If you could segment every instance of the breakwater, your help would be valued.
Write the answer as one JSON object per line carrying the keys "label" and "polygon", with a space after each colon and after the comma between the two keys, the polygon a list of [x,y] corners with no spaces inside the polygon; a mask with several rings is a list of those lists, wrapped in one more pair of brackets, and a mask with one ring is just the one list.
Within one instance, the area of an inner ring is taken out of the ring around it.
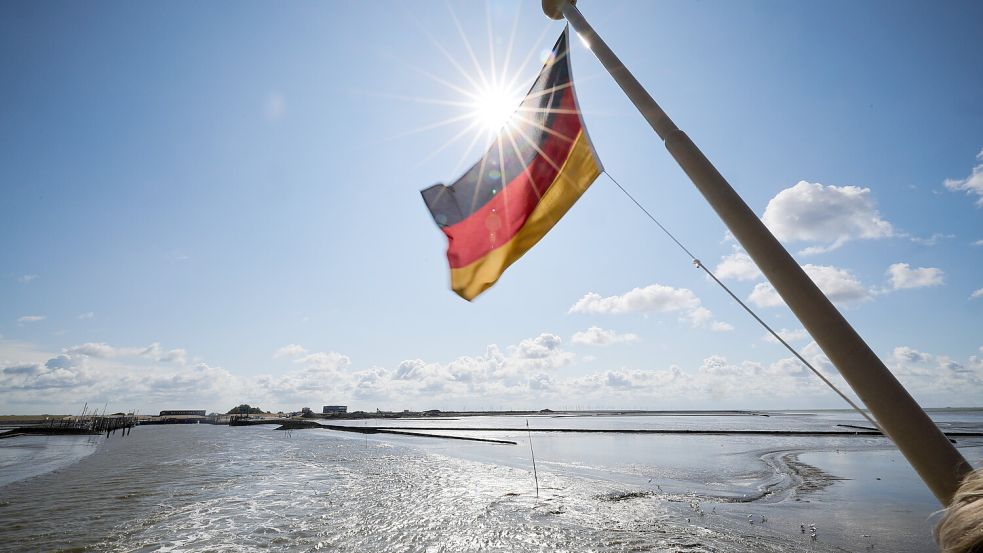
{"label": "breakwater", "polygon": [[[596,428],[568,427],[521,428],[502,426],[483,427],[465,426],[359,426],[322,424],[311,420],[294,420],[276,421],[268,418],[268,420],[242,421],[237,425],[250,425],[283,423],[276,430],[323,429],[363,434],[384,434],[508,444],[515,445],[514,441],[508,440],[439,434],[432,431],[480,433],[484,432],[511,433],[517,432],[542,433],[647,435],[706,435],[729,436],[821,437],[835,438],[864,437],[878,437],[884,435],[875,428],[844,424],[836,425],[843,430],[797,429],[684,429]],[[956,431],[950,430],[943,433],[955,444],[954,437],[976,438],[983,437],[983,431]]]}
{"label": "breakwater", "polygon": [[[830,436],[840,437],[857,436],[879,436],[884,435],[876,429],[852,430],[730,430],[718,429],[608,429],[586,428],[551,428],[481,427],[430,427],[429,430],[480,432],[517,432],[583,433],[600,434],[672,434],[695,435],[752,435],[775,436],[803,436],[807,437]],[[420,427],[399,426],[360,427],[360,428],[381,431],[411,431]],[[945,431],[945,435],[951,437],[983,437],[983,432],[969,431]]]}
{"label": "breakwater", "polygon": [[511,445],[517,445],[516,441],[485,438],[481,438],[462,436],[455,436],[422,432],[420,428],[411,428],[407,430],[365,426],[361,427],[342,425],[331,425],[321,424],[311,421],[301,421],[291,420],[280,426],[277,430],[316,429],[322,429],[363,434],[384,434],[434,438]]}

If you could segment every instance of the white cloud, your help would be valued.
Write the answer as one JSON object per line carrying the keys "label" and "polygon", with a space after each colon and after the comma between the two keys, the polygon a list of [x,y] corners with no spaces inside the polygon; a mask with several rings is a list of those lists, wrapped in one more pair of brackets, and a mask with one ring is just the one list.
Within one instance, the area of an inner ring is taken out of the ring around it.
{"label": "white cloud", "polygon": [[983,239],[979,240],[977,240],[971,244],[974,246],[983,246]]}
{"label": "white cloud", "polygon": [[[813,281],[828,298],[835,303],[845,304],[870,299],[871,293],[849,271],[832,266],[806,264],[801,267]],[[747,299],[759,307],[774,307],[784,305],[783,301],[775,289],[768,283],[757,283]]]}
{"label": "white cloud", "polygon": [[77,388],[91,384],[94,380],[90,370],[82,364],[68,356],[61,355],[52,358],[43,363],[23,363],[9,365],[0,369],[0,390],[12,395],[37,393],[47,391],[56,391],[60,389]]}
{"label": "white cloud", "polygon": [[702,306],[698,306],[683,313],[681,319],[688,321],[693,327],[702,327],[712,322],[712,312],[708,309]]}
{"label": "white cloud", "polygon": [[881,218],[869,189],[852,186],[837,186],[801,181],[792,187],[781,191],[769,201],[762,219],[779,240],[790,242],[813,242],[821,244],[803,249],[799,254],[808,255],[835,250],[850,240],[883,238],[894,235],[893,225]]}
{"label": "white cloud", "polygon": [[342,354],[335,352],[316,352],[304,356],[296,360],[295,362],[323,372],[337,372],[350,365],[350,358]]}
{"label": "white cloud", "polygon": [[912,268],[906,263],[895,263],[890,266],[887,271],[893,290],[938,286],[944,284],[944,274],[941,269],[929,267]]}
{"label": "white cloud", "polygon": [[290,357],[290,358],[297,357],[308,352],[303,346],[296,344],[288,344],[276,350],[273,355],[273,358]]}
{"label": "white cloud", "polygon": [[659,284],[653,284],[643,288],[635,288],[623,295],[603,297],[596,293],[590,292],[580,299],[569,309],[568,313],[591,314],[621,314],[635,312],[679,312],[681,320],[685,320],[695,327],[701,327],[711,323],[713,316],[711,311],[702,306],[700,299],[689,289],[672,287]]}
{"label": "white cloud", "polygon": [[953,394],[960,393],[978,397],[983,389],[983,360],[975,356],[970,356],[966,363],[959,363],[944,355],[935,355],[922,352],[908,346],[900,346],[895,348],[888,364],[892,371],[906,387],[916,390],[928,397],[939,398],[935,400],[950,402]]}
{"label": "white cloud", "polygon": [[926,238],[919,237],[913,236],[909,236],[910,240],[915,243],[927,246],[933,246],[943,239],[950,239],[955,238],[954,234],[933,233],[930,237]]}
{"label": "white cloud", "polygon": [[755,285],[747,299],[756,306],[761,307],[777,307],[785,304],[784,302],[770,283],[764,282]]}
{"label": "white cloud", "polygon": [[577,332],[571,338],[571,343],[600,346],[603,346],[620,343],[625,343],[638,341],[639,337],[635,334],[631,333],[619,334],[613,330],[606,330],[596,326],[592,326],[586,330]]}
{"label": "white cloud", "polygon": [[551,333],[543,333],[502,349],[495,345],[489,345],[483,355],[458,357],[447,363],[428,362],[421,359],[406,359],[392,369],[376,367],[354,371],[348,370],[349,357],[333,352],[310,354],[294,361],[300,367],[281,375],[269,375],[257,379],[257,388],[273,401],[295,403],[326,401],[333,397],[350,397],[358,400],[400,405],[418,405],[422,408],[444,407],[451,403],[459,407],[464,402],[486,397],[495,397],[497,401],[535,401],[552,393],[557,379],[550,373],[574,363],[575,355],[563,349],[561,337]]}
{"label": "white cloud", "polygon": [[970,299],[978,299],[982,297],[983,297],[983,288],[981,288],[976,290],[970,295]]}
{"label": "white cloud", "polygon": [[580,398],[600,397],[619,398],[635,402],[641,400],[647,405],[673,405],[684,406],[708,402],[717,407],[741,404],[769,404],[786,406],[791,398],[816,397],[828,394],[821,381],[813,377],[801,363],[792,358],[784,358],[771,363],[748,361],[732,363],[722,356],[712,355],[692,370],[684,370],[677,366],[672,366],[665,370],[638,370],[628,369],[608,370],[572,379],[566,383],[570,395]]}
{"label": "white cloud", "polygon": [[714,270],[715,275],[721,279],[748,280],[753,280],[762,276],[760,271],[748,254],[742,251],[737,251],[727,256],[723,257]]}
{"label": "white cloud", "polygon": [[18,318],[17,321],[19,325],[23,325],[25,323],[30,323],[42,321],[46,319],[46,317],[41,315],[26,315]]}
{"label": "white cloud", "polygon": [[868,291],[848,270],[831,266],[807,265],[802,267],[810,277],[824,293],[828,296],[831,301],[844,303],[869,299],[870,295]]}
{"label": "white cloud", "polygon": [[944,184],[945,188],[952,191],[964,191],[969,195],[973,195],[980,196],[976,201],[976,207],[983,207],[983,149],[976,157],[980,162],[972,168],[970,175],[963,179],[945,179]]}
{"label": "white cloud", "polygon": [[18,277],[18,281],[25,284],[29,284],[40,276],[36,274],[25,274]]}
{"label": "white cloud", "polygon": [[733,331],[734,329],[733,325],[725,322],[718,321],[714,321],[710,327],[712,331],[719,332],[726,332]]}
{"label": "white cloud", "polygon": [[893,350],[893,354],[892,356],[895,363],[920,363],[930,360],[930,356],[908,346],[898,346]]}
{"label": "white cloud", "polygon": [[104,358],[109,358],[118,357],[126,355],[138,355],[143,348],[117,348],[103,342],[90,342],[65,348],[65,353],[72,355],[84,355],[89,357]]}
{"label": "white cloud", "polygon": [[221,402],[220,405],[234,405],[235,399],[243,388],[240,379],[224,368],[209,365],[205,363],[198,363],[192,366],[169,372],[154,373],[147,378],[131,384],[145,397],[153,399],[158,403],[177,404],[183,405]]}
{"label": "white cloud", "polygon": [[[777,331],[776,331],[779,336],[788,343],[791,343],[805,339],[809,337],[808,332],[803,328],[789,329],[783,328]],[[779,343],[777,339],[769,333],[762,336],[762,340],[772,343]]]}
{"label": "white cloud", "polygon": [[280,405],[305,404],[320,400],[326,403],[339,402],[335,397],[344,392],[345,397],[352,389],[352,375],[346,371],[351,362],[349,357],[337,352],[313,352],[294,359],[296,368],[278,376],[269,375],[258,377],[256,381],[257,394]]}
{"label": "white cloud", "polygon": [[524,359],[541,359],[549,357],[555,351],[559,348],[562,342],[561,338],[555,334],[547,333],[543,333],[535,338],[522,340],[516,347],[516,352],[518,356]]}
{"label": "white cloud", "polygon": [[620,296],[603,297],[596,293],[590,292],[580,299],[569,309],[569,313],[594,314],[619,314],[633,312],[667,312],[697,309],[701,302],[691,290],[683,288],[675,288],[658,284],[654,284],[643,288],[636,288]]}
{"label": "white cloud", "polygon": [[178,348],[164,351],[160,349],[159,344],[155,343],[141,354],[160,363],[175,363],[179,365],[185,365],[187,362],[187,353],[184,349]]}
{"label": "white cloud", "polygon": [[183,366],[187,361],[187,354],[186,350],[179,348],[168,350],[162,350],[160,344],[156,342],[144,347],[120,347],[112,346],[103,342],[90,342],[65,348],[64,353],[73,356],[83,356],[102,359],[125,358],[142,358],[152,360],[159,363],[175,363]]}
{"label": "white cloud", "polygon": [[82,313],[77,316],[77,319],[82,320],[89,320],[93,319],[95,315],[94,312],[90,311],[88,312]]}
{"label": "white cloud", "polygon": [[671,397],[674,394],[682,395],[682,391],[691,389],[690,378],[678,367],[673,366],[666,370],[631,370],[627,369],[609,370],[573,379],[568,386],[579,394],[599,395],[606,392],[613,393],[644,393]]}
{"label": "white cloud", "polygon": [[[147,405],[164,408],[193,404],[208,408],[213,405],[231,405],[242,395],[242,382],[228,371],[202,363],[189,367],[179,363],[159,363],[149,356],[133,356],[124,361],[85,354],[81,351],[106,355],[118,355],[121,349],[104,344],[85,344],[72,351],[70,347],[60,354],[45,353],[30,346],[0,341],[0,359],[21,358],[16,361],[0,361],[0,407],[33,413],[46,412],[64,413],[78,408],[79,397],[91,403],[109,403],[112,409],[139,408]],[[185,350],[171,350],[159,354],[165,358]],[[130,353],[149,349],[131,348]]]}
{"label": "white cloud", "polygon": [[[421,408],[461,407],[468,403],[475,408],[475,397],[501,407],[528,408],[542,405],[556,408],[572,398],[583,404],[632,407],[714,405],[720,408],[769,405],[778,408],[808,400],[841,406],[830,390],[796,359],[789,357],[767,362],[748,360],[733,362],[716,354],[687,369],[675,365],[662,369],[618,368],[565,377],[558,369],[569,363],[568,352],[563,352],[561,341],[553,334],[545,333],[508,347],[489,346],[483,355],[459,357],[447,363],[428,362],[420,359],[406,359],[391,370],[379,367],[326,374],[318,371],[309,374],[306,366],[282,376],[261,378],[260,386],[273,400],[293,404],[325,402],[336,396],[383,407],[406,405]],[[893,358],[909,365],[928,362],[938,365],[956,377],[964,376],[966,402],[983,390],[983,384],[966,378],[966,370],[983,365],[975,356],[963,365],[924,354],[908,348],[898,348]],[[832,365],[815,343],[810,342],[800,351],[820,372],[848,391]],[[934,390],[915,386],[912,391]]]}
{"label": "white cloud", "polygon": [[[155,348],[118,348],[102,343],[83,344],[59,353],[46,353],[17,342],[0,340],[0,409],[39,412],[68,412],[81,398],[101,406],[104,401],[122,408],[203,408],[217,411],[244,402],[275,410],[290,410],[330,403],[345,403],[360,409],[387,408],[532,408],[589,405],[619,408],[770,408],[840,406],[839,400],[795,358],[733,361],[716,354],[688,366],[603,368],[587,373],[564,370],[576,360],[555,334],[545,333],[503,348],[490,344],[482,355],[460,356],[446,363],[408,359],[393,367],[353,368],[349,357],[336,352],[312,352],[290,361],[288,370],[279,374],[243,377],[209,363],[197,362],[186,365],[159,363],[151,356],[138,354]],[[977,353],[964,362],[899,345],[886,360],[912,392],[939,405],[970,404],[983,393],[983,362]],[[843,381],[815,343],[808,343],[800,352],[819,370],[839,385]],[[134,356],[114,357],[123,351]]]}

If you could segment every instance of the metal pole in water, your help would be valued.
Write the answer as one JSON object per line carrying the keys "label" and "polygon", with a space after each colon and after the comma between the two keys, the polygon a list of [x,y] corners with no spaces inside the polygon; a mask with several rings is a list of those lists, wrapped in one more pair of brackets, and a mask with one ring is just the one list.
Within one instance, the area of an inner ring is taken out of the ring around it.
{"label": "metal pole in water", "polygon": [[538,473],[536,468],[536,464],[532,441],[531,432],[528,421],[528,419],[526,419],[527,432],[528,436],[532,462],[534,474],[535,485],[536,489],[536,497],[538,500],[539,496]]}

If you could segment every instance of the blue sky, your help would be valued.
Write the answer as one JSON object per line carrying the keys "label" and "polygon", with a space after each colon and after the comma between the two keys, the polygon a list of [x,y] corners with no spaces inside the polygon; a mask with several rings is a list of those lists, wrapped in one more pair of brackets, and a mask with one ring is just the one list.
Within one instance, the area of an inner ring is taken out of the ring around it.
{"label": "blue sky", "polygon": [[[564,24],[544,18],[538,2],[489,2],[171,3],[6,3],[0,7],[0,312],[0,413],[77,412],[85,401],[147,412],[168,408],[224,410],[241,401],[282,410],[341,403],[356,409],[501,408],[839,408],[843,403],[779,349],[602,175],[558,226],[484,295],[468,304],[449,290],[443,239],[417,192],[436,182],[452,182],[482,151],[464,103],[480,72],[509,75],[526,88]],[[579,8],[681,128],[687,132],[828,293],[886,363],[925,406],[977,405],[983,394],[983,117],[979,2],[583,2]],[[575,40],[572,55],[575,83],[589,132],[605,167],[710,267],[833,379],[836,372],[768,288],[655,136],[588,50]]]}

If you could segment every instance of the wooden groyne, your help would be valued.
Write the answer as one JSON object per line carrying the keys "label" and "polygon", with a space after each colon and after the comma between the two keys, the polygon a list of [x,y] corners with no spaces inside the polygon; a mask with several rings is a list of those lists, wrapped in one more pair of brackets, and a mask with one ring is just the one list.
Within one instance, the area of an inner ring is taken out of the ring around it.
{"label": "wooden groyne", "polygon": [[136,418],[131,415],[117,416],[94,416],[68,417],[61,419],[52,419],[34,424],[22,426],[0,433],[0,439],[28,435],[99,435],[105,432],[107,438],[120,430],[122,436],[128,435],[136,423]]}
{"label": "wooden groyne", "polygon": [[101,434],[98,432],[94,432],[88,429],[68,427],[62,428],[52,428],[44,426],[22,426],[0,433],[0,439],[29,435],[88,435]]}

